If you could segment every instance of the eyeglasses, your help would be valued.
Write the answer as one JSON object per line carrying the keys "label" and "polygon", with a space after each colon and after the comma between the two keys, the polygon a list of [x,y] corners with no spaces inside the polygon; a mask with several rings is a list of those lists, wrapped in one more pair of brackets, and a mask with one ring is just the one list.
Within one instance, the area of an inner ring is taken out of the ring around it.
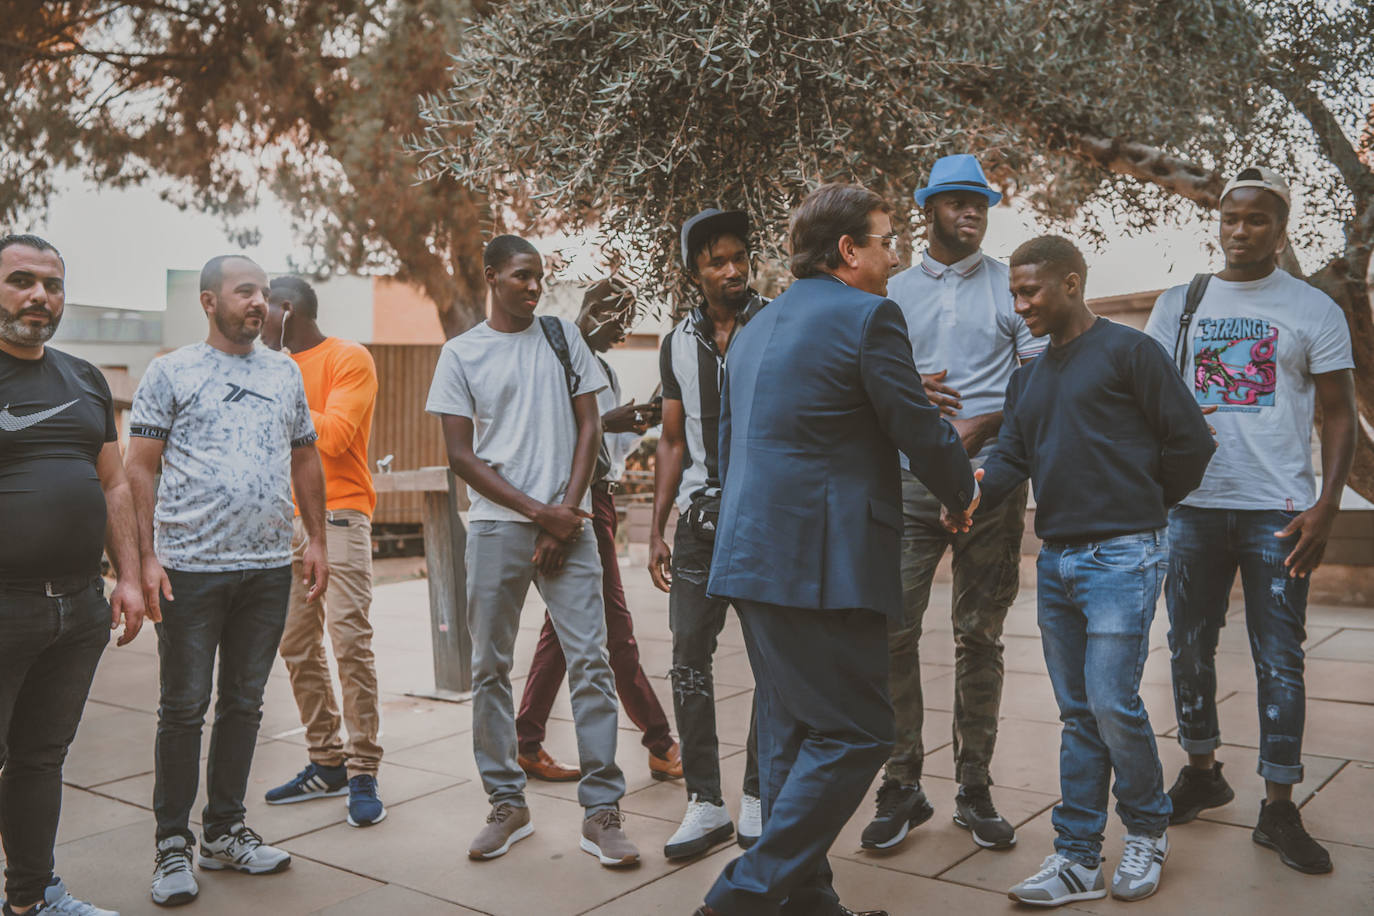
{"label": "eyeglasses", "polygon": [[894,232],[885,235],[869,234],[865,234],[864,238],[876,238],[881,240],[880,243],[881,247],[889,251],[893,250],[896,242],[899,237],[898,233]]}

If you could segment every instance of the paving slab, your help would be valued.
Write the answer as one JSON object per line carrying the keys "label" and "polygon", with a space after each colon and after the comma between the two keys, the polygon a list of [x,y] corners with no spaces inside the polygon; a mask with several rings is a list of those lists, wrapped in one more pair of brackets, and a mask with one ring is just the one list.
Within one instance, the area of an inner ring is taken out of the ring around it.
{"label": "paving slab", "polygon": [[[890,850],[866,850],[861,847],[861,835],[874,813],[874,799],[882,778],[880,773],[864,801],[847,824],[831,851],[831,856],[880,868],[933,877],[975,853],[979,849],[968,832],[953,823],[954,801],[959,786],[953,780],[931,776],[923,777],[922,786],[935,811],[930,821],[911,830],[903,844]],[[993,790],[993,797],[1000,813],[1015,826],[1025,822],[1057,802],[1057,796],[1008,788],[999,784]]]}
{"label": "paving slab", "polygon": [[[1235,799],[1226,805],[1201,812],[1200,818],[1253,829],[1257,820],[1261,800],[1265,795],[1265,785],[1257,771],[1258,754],[1255,748],[1223,744],[1217,751],[1217,759],[1222,762],[1224,775],[1235,792]],[[1308,754],[1302,756],[1305,779],[1294,787],[1293,800],[1303,807],[1327,781],[1347,764],[1345,760]],[[1175,739],[1159,739],[1158,744],[1166,789],[1173,784],[1180,770],[1187,761],[1187,756]]]}
{"label": "paving slab", "polygon": [[[1025,790],[1058,797],[1059,791],[1058,756],[1060,724],[1007,719],[999,723],[997,746],[991,770],[994,782],[999,787]],[[927,754],[924,769],[928,775],[955,779],[952,740],[944,747]]]}
{"label": "paving slab", "polygon": [[481,828],[490,807],[479,785],[470,782],[419,800],[393,806],[388,820],[395,827],[385,843],[360,842],[356,831],[342,825],[290,840],[285,847],[313,859],[326,861],[381,882],[397,884],[496,916],[524,916],[580,913],[645,885],[677,869],[652,852],[659,850],[677,825],[650,818],[630,817],[625,830],[645,855],[640,865],[627,869],[606,869],[578,847],[584,811],[576,803],[541,795],[528,796],[535,832],[498,859],[474,863],[465,856],[468,843]]}
{"label": "paving slab", "polygon": [[[1374,850],[1338,845],[1330,847],[1336,871],[1328,876],[1306,876],[1280,865],[1276,853],[1253,844],[1249,829],[1200,820],[1169,831],[1172,847],[1158,894],[1129,905],[1131,914],[1203,913],[1248,916],[1257,913],[1301,913],[1306,916],[1368,912],[1374,864]],[[981,851],[941,875],[943,880],[1004,893],[1007,889],[1037,871],[1044,857],[1053,852],[1053,831],[1048,811],[1021,828],[1018,846],[1007,852]],[[1109,818],[1104,845],[1107,884],[1120,856],[1124,829],[1115,815]],[[1120,916],[1124,904],[1109,898],[1073,904],[1072,910]],[[1005,912],[1029,912],[1008,902]]]}
{"label": "paving slab", "polygon": [[1374,819],[1370,818],[1371,802],[1374,797],[1374,763],[1351,762],[1347,764],[1327,782],[1307,801],[1302,810],[1303,820],[1309,832],[1320,839],[1374,849]]}
{"label": "paving slab", "polygon": [[[309,761],[302,748],[279,740],[260,743],[255,753],[245,801],[247,823],[269,843],[346,821],[346,797],[333,797],[281,805],[269,805],[264,798],[265,792],[293,777]],[[465,782],[463,778],[397,765],[384,759],[378,774],[379,793],[386,807]],[[99,792],[151,811],[154,777],[152,772],[100,786]],[[203,766],[196,801],[192,809],[191,821],[198,827],[206,801],[207,788]],[[366,830],[383,836],[389,830],[387,820]]]}
{"label": "paving slab", "polygon": [[1329,659],[1367,663],[1374,659],[1374,629],[1362,629],[1347,628],[1338,631],[1306,652],[1310,658]]}
{"label": "paving slab", "polygon": [[[196,875],[201,891],[192,911],[199,916],[236,916],[257,912],[286,916],[311,913],[380,886],[373,880],[316,861],[295,857],[289,869],[274,875],[250,876],[227,870],[210,872],[197,868]],[[132,825],[58,845],[56,852],[57,873],[63,875],[73,894],[129,916],[142,916],[161,911],[148,898],[153,862],[153,825],[150,818],[146,823]]]}

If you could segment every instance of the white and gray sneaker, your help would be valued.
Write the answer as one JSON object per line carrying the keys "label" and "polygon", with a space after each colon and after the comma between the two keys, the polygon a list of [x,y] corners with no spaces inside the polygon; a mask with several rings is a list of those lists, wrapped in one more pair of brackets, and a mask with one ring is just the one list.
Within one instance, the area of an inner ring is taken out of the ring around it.
{"label": "white and gray sneaker", "polygon": [[1163,865],[1168,855],[1169,845],[1167,834],[1156,838],[1128,833],[1125,838],[1123,854],[1114,875],[1111,893],[1114,898],[1129,901],[1139,900],[1151,896],[1158,888]]}
{"label": "white and gray sneaker", "polygon": [[60,878],[54,877],[45,889],[43,900],[40,905],[27,912],[35,914],[61,914],[61,916],[119,916],[118,912],[100,908],[88,902],[80,900],[71,895]]}
{"label": "white and gray sneaker", "polygon": [[1007,895],[1014,901],[1035,906],[1052,907],[1075,901],[1104,898],[1108,893],[1104,883],[1101,867],[1091,868],[1079,864],[1056,852],[1047,857],[1038,872],[1012,888]]}
{"label": "white and gray sneaker", "polygon": [[226,834],[213,840],[203,834],[200,849],[200,867],[209,870],[232,869],[249,874],[268,874],[282,871],[290,865],[291,859],[287,852],[265,844],[260,836],[240,821],[231,826]]}
{"label": "white and gray sneaker", "polygon": [[739,813],[737,833],[737,841],[739,846],[744,849],[748,849],[757,842],[762,831],[761,802],[760,798],[745,793],[742,798]]}
{"label": "white and gray sneaker", "polygon": [[163,906],[174,906],[189,903],[198,896],[198,885],[192,869],[193,853],[184,837],[174,836],[160,841],[157,846],[154,874],[151,887],[151,896],[154,903]]}
{"label": "white and gray sneaker", "polygon": [[681,825],[665,844],[664,854],[667,859],[685,858],[697,855],[717,844],[729,841],[734,833],[734,828],[724,805],[702,801],[694,794],[689,797],[687,808]]}

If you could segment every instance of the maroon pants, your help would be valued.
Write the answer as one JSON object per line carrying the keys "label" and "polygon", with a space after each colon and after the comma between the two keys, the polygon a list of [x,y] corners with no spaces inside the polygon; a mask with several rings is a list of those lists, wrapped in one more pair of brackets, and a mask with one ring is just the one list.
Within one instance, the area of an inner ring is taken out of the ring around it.
{"label": "maroon pants", "polygon": [[[640,664],[637,643],[633,634],[633,621],[627,606],[620,575],[615,543],[617,519],[613,498],[600,486],[592,488],[593,524],[603,567],[603,591],[610,663],[623,709],[636,726],[644,733],[642,744],[656,756],[663,757],[673,745],[667,717]],[[524,690],[516,723],[520,754],[536,753],[543,743],[548,716],[566,672],[565,657],[547,612]]]}

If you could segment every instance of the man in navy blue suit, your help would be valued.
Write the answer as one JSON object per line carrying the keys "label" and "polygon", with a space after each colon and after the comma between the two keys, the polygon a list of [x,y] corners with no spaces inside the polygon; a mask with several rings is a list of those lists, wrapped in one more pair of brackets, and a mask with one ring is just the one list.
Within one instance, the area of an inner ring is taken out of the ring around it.
{"label": "man in navy blue suit", "polygon": [[902,523],[899,451],[909,456],[912,471],[964,525],[977,503],[977,487],[958,435],[924,396],[901,309],[885,296],[887,279],[896,265],[889,204],[861,186],[830,184],[811,193],[791,219],[792,286],[737,333],[727,364],[720,425],[723,493],[708,591],[733,601],[740,615],[756,684],[763,832],[755,845],[724,869],[697,916],[845,916],[834,889],[826,852],[867,791],[893,746],[894,720],[888,693],[887,618],[902,609],[899,560]]}

